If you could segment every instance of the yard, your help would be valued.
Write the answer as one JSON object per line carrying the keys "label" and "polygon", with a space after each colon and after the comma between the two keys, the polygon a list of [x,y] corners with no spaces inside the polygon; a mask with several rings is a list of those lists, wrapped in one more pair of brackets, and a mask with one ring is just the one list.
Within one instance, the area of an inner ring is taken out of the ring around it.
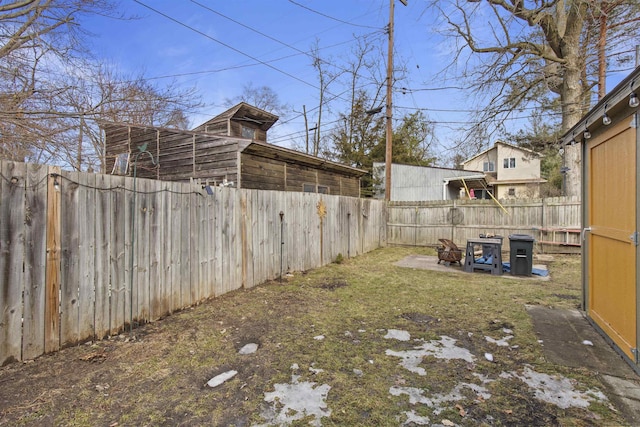
{"label": "yard", "polygon": [[[349,260],[242,291],[233,292],[138,329],[107,340],[71,348],[24,363],[16,363],[0,368],[0,425],[130,426],[183,425],[253,426],[284,425],[363,426],[438,425],[448,426],[503,425],[620,425],[626,423],[608,401],[598,377],[587,370],[562,367],[546,362],[524,304],[577,308],[580,300],[580,257],[556,256],[549,263],[550,281],[404,268],[393,264],[410,255],[436,255],[432,249],[386,248]],[[206,383],[217,375],[230,372],[231,378],[214,388]],[[247,344],[258,344],[256,352],[243,354]]]}

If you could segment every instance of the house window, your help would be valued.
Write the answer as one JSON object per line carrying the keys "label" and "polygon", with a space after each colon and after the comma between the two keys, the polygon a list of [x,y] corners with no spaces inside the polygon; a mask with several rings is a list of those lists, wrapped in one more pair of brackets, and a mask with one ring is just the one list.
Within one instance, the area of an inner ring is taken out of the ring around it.
{"label": "house window", "polygon": [[489,161],[483,163],[483,171],[486,172],[493,172],[495,169],[494,162]]}
{"label": "house window", "polygon": [[329,194],[329,187],[325,186],[320,186],[320,184],[317,188],[317,192],[321,194]]}
{"label": "house window", "polygon": [[246,126],[242,126],[242,137],[254,139],[255,135],[255,129]]}
{"label": "house window", "polygon": [[503,167],[506,168],[515,168],[516,166],[516,159],[514,158],[505,158],[503,161]]}
{"label": "house window", "polygon": [[510,196],[514,196],[516,195],[515,188],[509,188],[508,191],[508,195]]}

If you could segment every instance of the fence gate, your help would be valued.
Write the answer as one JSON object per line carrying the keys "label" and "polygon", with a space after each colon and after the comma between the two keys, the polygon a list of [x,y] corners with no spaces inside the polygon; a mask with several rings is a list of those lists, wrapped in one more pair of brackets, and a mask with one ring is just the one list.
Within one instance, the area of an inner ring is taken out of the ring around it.
{"label": "fence gate", "polygon": [[629,127],[629,120],[625,120],[589,141],[585,149],[585,187],[587,204],[585,208],[585,225],[590,228],[585,256],[587,262],[585,282],[586,290],[586,308],[589,316],[631,360],[636,361],[637,333],[636,245],[637,241],[636,208],[637,204],[636,161],[636,129]]}

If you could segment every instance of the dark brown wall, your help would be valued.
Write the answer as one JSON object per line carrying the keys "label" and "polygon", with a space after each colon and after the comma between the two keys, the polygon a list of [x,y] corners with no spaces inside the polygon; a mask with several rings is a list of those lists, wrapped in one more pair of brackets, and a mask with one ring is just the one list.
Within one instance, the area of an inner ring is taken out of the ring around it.
{"label": "dark brown wall", "polygon": [[359,179],[312,167],[275,159],[271,159],[254,154],[241,153],[241,187],[251,189],[290,191],[299,192],[303,191],[304,184],[311,184],[329,187],[329,194],[359,197]]}
{"label": "dark brown wall", "polygon": [[194,178],[217,183],[222,182],[225,178],[229,181],[237,182],[237,154],[238,150],[237,141],[230,141],[222,137],[204,134],[190,134],[183,131],[162,130],[130,127],[114,127],[105,129],[107,144],[107,174],[112,171],[114,162],[119,154],[131,151],[129,175],[133,175],[134,158],[139,151],[137,147],[145,143],[149,143],[147,149],[153,156],[157,164],[154,166],[147,154],[138,155],[137,168],[137,176],[173,181],[185,181]]}
{"label": "dark brown wall", "polygon": [[[107,173],[111,173],[115,160],[119,154],[131,152],[129,175],[133,175],[134,158],[139,152],[138,147],[147,142],[147,149],[153,156],[157,164],[153,165],[148,154],[139,154],[137,164],[137,176],[172,181],[188,181],[191,177],[217,185],[225,180],[233,182],[242,188],[302,192],[305,184],[328,187],[328,194],[360,197],[359,178],[329,170],[324,167],[306,165],[291,159],[282,159],[283,153],[266,145],[252,144],[254,152],[240,152],[239,143],[249,144],[246,140],[236,140],[205,133],[190,133],[186,131],[120,126],[106,126],[107,156]],[[242,177],[238,181],[238,158],[242,161]]]}
{"label": "dark brown wall", "polygon": [[205,126],[206,128],[206,132],[208,133],[212,133],[224,135],[227,135],[227,121],[225,120],[226,121],[210,123]]}

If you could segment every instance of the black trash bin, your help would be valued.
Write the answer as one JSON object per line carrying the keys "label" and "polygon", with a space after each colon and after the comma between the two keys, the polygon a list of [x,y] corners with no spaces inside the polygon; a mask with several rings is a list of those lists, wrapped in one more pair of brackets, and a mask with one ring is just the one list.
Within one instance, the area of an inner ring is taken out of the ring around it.
{"label": "black trash bin", "polygon": [[510,251],[510,267],[511,275],[520,276],[532,276],[532,266],[533,246],[534,240],[533,236],[522,234],[514,234],[509,235]]}

